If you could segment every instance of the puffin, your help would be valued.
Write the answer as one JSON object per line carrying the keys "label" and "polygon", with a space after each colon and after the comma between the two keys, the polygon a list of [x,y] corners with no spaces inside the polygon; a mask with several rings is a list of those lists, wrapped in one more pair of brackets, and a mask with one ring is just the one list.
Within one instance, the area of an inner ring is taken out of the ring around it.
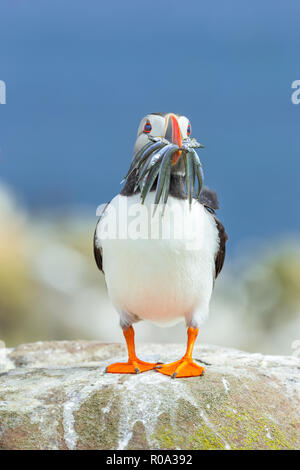
{"label": "puffin", "polygon": [[[194,361],[192,355],[199,328],[209,314],[209,305],[215,282],[224,264],[227,235],[223,225],[216,217],[216,211],[219,207],[217,193],[203,186],[203,168],[196,150],[204,147],[192,136],[190,120],[179,113],[148,113],[139,124],[132,160],[124,180],[124,185],[119,194],[103,207],[94,232],[94,255],[97,266],[104,274],[109,296],[120,317],[120,323],[127,346],[128,360],[111,364],[106,367],[106,373],[135,374],[155,369],[159,373],[175,378],[202,376],[206,370]],[[146,321],[165,327],[184,320],[187,328],[187,345],[185,354],[179,360],[167,364],[145,362],[136,356],[133,324],[140,321]]]}

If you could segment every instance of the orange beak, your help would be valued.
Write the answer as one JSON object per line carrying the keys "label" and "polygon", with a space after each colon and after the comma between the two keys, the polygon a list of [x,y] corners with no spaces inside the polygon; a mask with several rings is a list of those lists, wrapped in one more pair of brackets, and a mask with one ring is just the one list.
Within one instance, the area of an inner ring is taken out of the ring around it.
{"label": "orange beak", "polygon": [[[170,114],[167,119],[167,125],[165,134],[165,138],[171,142],[181,147],[182,143],[182,139],[180,130],[178,122],[176,117],[172,114]],[[181,154],[181,149],[173,154],[172,161],[172,165],[176,164]]]}

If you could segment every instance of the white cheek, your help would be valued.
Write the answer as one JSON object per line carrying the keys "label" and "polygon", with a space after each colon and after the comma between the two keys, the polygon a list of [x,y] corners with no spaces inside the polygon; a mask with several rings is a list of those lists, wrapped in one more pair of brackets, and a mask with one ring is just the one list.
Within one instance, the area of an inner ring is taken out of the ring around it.
{"label": "white cheek", "polygon": [[189,120],[185,117],[183,116],[179,118],[179,124],[183,139],[188,137],[187,133],[187,129],[189,124]]}
{"label": "white cheek", "polygon": [[151,135],[156,137],[157,136],[162,136],[164,135],[165,127],[165,120],[164,118],[159,116],[155,116],[154,118],[152,117],[150,121],[152,126]]}
{"label": "white cheek", "polygon": [[134,154],[138,151],[144,146],[148,143],[149,143],[148,134],[144,134],[142,133],[138,138],[136,141],[134,148]]}

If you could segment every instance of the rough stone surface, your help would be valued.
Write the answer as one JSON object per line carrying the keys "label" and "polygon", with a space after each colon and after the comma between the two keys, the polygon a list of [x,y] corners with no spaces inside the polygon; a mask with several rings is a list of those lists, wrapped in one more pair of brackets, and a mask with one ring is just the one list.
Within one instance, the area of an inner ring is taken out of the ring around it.
{"label": "rough stone surface", "polygon": [[[278,356],[266,356],[206,345],[196,346],[194,357],[206,366],[206,376],[186,379],[172,379],[155,371],[134,375],[104,374],[105,366],[111,362],[126,360],[124,345],[82,341],[68,342],[43,342],[22,345],[13,349],[5,349],[4,344],[0,343],[0,449],[300,449],[300,359],[296,357]],[[138,352],[143,360],[168,362],[181,357],[185,345],[154,345],[138,346]]]}

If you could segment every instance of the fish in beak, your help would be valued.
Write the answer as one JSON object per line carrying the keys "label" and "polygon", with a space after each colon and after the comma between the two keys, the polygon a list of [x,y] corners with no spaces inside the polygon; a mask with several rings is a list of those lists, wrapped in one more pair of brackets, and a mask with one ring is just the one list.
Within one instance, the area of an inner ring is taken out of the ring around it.
{"label": "fish in beak", "polygon": [[[196,139],[190,137],[190,123],[186,127],[184,136],[178,120],[178,116],[173,113],[164,114],[160,113],[154,113],[143,118],[140,125],[133,159],[129,169],[124,179],[126,180],[135,173],[135,191],[140,191],[142,204],[156,181],[156,191],[154,203],[157,206],[162,199],[164,209],[168,199],[172,169],[178,162],[181,156],[183,159],[183,165],[188,199],[191,208],[193,197],[198,198],[202,189],[203,179],[202,165],[194,148],[204,148]],[[198,183],[198,189],[195,196],[195,182],[196,178]],[[188,122],[187,118],[180,116]]]}

